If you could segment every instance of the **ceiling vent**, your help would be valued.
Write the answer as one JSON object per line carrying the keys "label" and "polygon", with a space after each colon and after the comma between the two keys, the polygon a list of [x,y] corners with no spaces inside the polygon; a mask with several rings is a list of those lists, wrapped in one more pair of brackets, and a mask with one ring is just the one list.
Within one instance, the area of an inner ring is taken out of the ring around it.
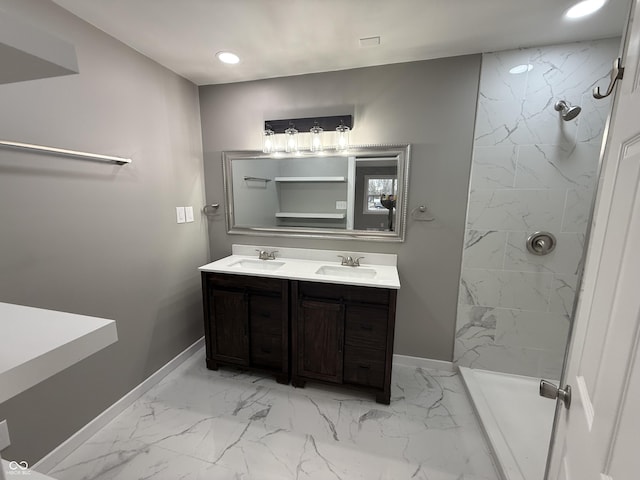
{"label": "ceiling vent", "polygon": [[376,36],[372,37],[360,38],[359,43],[360,41],[360,47],[368,47],[379,46],[381,42],[380,41],[380,36]]}

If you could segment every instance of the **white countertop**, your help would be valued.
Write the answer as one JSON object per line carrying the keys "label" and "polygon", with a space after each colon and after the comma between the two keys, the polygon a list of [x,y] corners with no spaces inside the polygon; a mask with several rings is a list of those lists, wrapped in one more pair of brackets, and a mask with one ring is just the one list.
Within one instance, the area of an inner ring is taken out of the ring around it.
{"label": "white countertop", "polygon": [[116,321],[94,317],[5,303],[0,303],[0,399],[1,403],[117,341]]}
{"label": "white countertop", "polygon": [[[305,249],[282,247],[265,247],[250,245],[232,245],[232,255],[200,267],[199,271],[299,280],[326,283],[354,285],[381,288],[399,289],[400,285],[397,267],[397,256],[393,254],[384,254],[363,252]],[[336,255],[356,257],[362,257],[359,267],[340,266],[341,260]],[[275,260],[258,260],[258,253],[255,249],[269,251],[277,251]],[[332,270],[343,274],[319,274],[318,270],[325,266],[336,267]],[[270,269],[280,264],[278,268]]]}

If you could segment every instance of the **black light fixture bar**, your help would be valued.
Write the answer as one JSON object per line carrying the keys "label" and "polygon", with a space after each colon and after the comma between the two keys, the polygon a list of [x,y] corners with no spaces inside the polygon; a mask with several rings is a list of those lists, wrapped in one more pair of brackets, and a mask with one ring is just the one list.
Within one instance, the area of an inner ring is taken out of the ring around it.
{"label": "black light fixture bar", "polygon": [[266,120],[264,123],[265,130],[270,129],[276,133],[284,133],[287,128],[293,126],[300,132],[307,132],[316,124],[325,131],[334,131],[338,126],[342,124],[352,129],[353,127],[353,115],[343,115],[341,116],[316,117],[288,119]]}

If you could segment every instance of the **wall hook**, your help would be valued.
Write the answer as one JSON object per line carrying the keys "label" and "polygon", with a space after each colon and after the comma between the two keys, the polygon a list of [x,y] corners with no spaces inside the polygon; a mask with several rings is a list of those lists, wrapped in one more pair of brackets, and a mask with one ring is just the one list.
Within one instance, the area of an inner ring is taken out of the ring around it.
{"label": "wall hook", "polygon": [[218,209],[220,205],[219,203],[212,203],[214,204],[209,204],[204,206],[203,209],[203,213],[208,216],[216,214]]}
{"label": "wall hook", "polygon": [[427,213],[428,209],[427,209],[426,205],[419,205],[411,210],[410,217],[414,220],[419,221],[430,222],[435,220],[435,217],[431,216],[427,217],[423,216],[423,214]]}
{"label": "wall hook", "polygon": [[614,88],[617,81],[622,79],[624,72],[624,68],[621,63],[621,58],[617,58],[614,62],[613,67],[610,78],[611,78],[610,84],[606,92],[603,94],[600,93],[600,87],[594,88],[593,93],[593,97],[597,99],[602,99],[608,97],[612,93]]}

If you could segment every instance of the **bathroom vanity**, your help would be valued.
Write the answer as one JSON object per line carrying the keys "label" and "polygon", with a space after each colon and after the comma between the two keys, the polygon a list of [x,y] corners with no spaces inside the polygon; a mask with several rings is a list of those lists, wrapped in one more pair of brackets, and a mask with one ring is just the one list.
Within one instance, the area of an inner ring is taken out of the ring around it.
{"label": "bathroom vanity", "polygon": [[279,383],[289,383],[289,308],[288,297],[289,287],[286,279],[218,273],[202,272],[203,297],[205,317],[206,359],[208,369],[216,370],[219,364],[236,365],[272,373]]}
{"label": "bathroom vanity", "polygon": [[378,403],[389,404],[395,318],[396,290],[314,282],[292,281],[291,286],[295,305],[292,310],[292,384],[302,388],[307,380],[320,380],[324,382],[353,385],[374,392]]}
{"label": "bathroom vanity", "polygon": [[308,381],[348,385],[374,394],[379,403],[389,404],[397,291],[400,287],[396,265],[396,255],[366,253],[360,266],[343,266],[338,256],[346,252],[285,248],[271,248],[278,251],[276,259],[261,260],[256,249],[266,254],[259,246],[233,245],[233,255],[201,267],[205,319],[206,359],[208,369],[217,369],[219,365],[232,365],[273,374],[278,382],[303,387]]}

